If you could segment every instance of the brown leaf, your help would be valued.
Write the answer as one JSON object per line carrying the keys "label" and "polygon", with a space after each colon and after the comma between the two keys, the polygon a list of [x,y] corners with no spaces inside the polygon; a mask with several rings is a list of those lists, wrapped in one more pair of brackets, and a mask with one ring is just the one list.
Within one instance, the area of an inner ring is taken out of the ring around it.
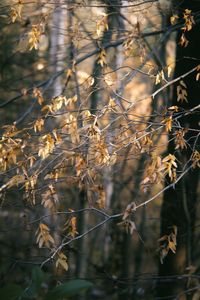
{"label": "brown leaf", "polygon": [[133,202],[131,203],[127,206],[123,215],[123,218],[121,219],[126,220],[130,215],[130,214],[136,211],[136,206],[135,202]]}

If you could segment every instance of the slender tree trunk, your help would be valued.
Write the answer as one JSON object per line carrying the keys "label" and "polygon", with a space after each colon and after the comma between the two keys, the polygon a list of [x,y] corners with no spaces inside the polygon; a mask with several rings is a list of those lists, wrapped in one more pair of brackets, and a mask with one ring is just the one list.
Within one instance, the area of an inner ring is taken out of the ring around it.
{"label": "slender tree trunk", "polygon": [[[54,73],[60,71],[63,67],[64,59],[66,56],[66,47],[64,47],[66,38],[65,34],[67,26],[67,5],[61,5],[61,1],[57,1],[57,3],[55,6],[52,21],[51,31],[50,38],[51,45],[50,48],[50,59],[52,66],[52,72]],[[61,94],[62,90],[62,79],[60,75],[54,82],[53,85],[53,93],[52,97],[55,97]]]}
{"label": "slender tree trunk", "polygon": [[[108,30],[104,30],[104,32],[100,44],[100,46],[104,47],[104,44],[111,42],[113,38],[115,39],[120,38],[121,21],[118,13],[119,9],[114,6],[121,4],[121,0],[104,0],[101,2],[108,5],[106,10],[108,25]],[[95,113],[97,108],[100,95],[99,91],[101,86],[103,72],[105,74],[107,70],[102,68],[97,59],[94,64],[93,73],[94,80],[93,91],[91,97],[91,106],[90,104],[91,113]],[[112,198],[114,190],[113,167],[109,166],[104,169],[103,182],[105,193],[105,205],[108,210],[111,206]],[[103,231],[99,234],[98,239],[103,246],[102,252],[102,259],[101,257],[102,264],[106,264],[109,258],[110,246],[110,237],[107,232],[107,227],[106,224]],[[117,69],[121,55],[117,48],[113,48],[106,51],[106,56],[109,67],[113,70]],[[106,142],[109,145],[108,150],[111,155],[113,151],[111,144],[113,141],[113,132],[111,127],[107,133]],[[109,97],[115,97],[109,89],[107,95],[109,101]],[[113,116],[110,112],[109,118],[109,122],[112,122]]]}
{"label": "slender tree trunk", "polygon": [[[158,296],[175,296],[188,288],[188,283],[184,280],[180,280],[172,279],[167,281],[162,280],[162,276],[182,275],[187,272],[185,269],[193,264],[193,232],[195,221],[195,215],[197,195],[198,175],[197,169],[191,169],[179,182],[174,189],[169,189],[165,192],[163,202],[161,214],[161,236],[168,234],[172,231],[172,226],[176,225],[178,230],[177,241],[177,250],[175,255],[171,251],[164,260],[164,263],[159,265],[159,274],[161,277],[161,282],[158,283]],[[199,31],[200,33],[200,24],[194,24],[192,30],[186,33],[186,37],[189,41],[188,47],[183,47],[179,44],[181,32],[177,36],[177,52],[175,73],[175,77],[180,76],[197,65],[200,58],[200,53],[198,45],[200,40]],[[195,78],[196,74],[193,73],[184,79],[187,89],[188,96],[187,98],[188,102],[177,102],[176,85],[174,89],[172,105],[176,105],[182,109],[189,110],[199,104],[200,86]],[[180,163],[180,171],[190,159],[191,155],[197,144],[196,137],[196,132],[189,130],[185,137],[188,142],[188,150],[176,151],[175,154]],[[181,118],[179,123],[183,127],[193,129],[198,128],[198,116],[194,113]],[[200,2],[191,1],[182,1],[180,12],[186,9],[192,9],[193,14],[200,10]],[[174,143],[170,142],[168,148],[168,153],[174,153],[175,149]],[[177,299],[190,299],[185,293]]]}
{"label": "slender tree trunk", "polygon": [[[63,47],[65,43],[66,38],[63,33],[67,27],[66,17],[67,7],[66,5],[61,5],[61,1],[59,0],[56,4],[52,4],[54,11],[52,17],[52,22],[50,32],[50,53],[51,69],[52,73],[56,73],[62,69],[64,61],[64,57],[66,56],[66,49]],[[53,236],[56,243],[58,245],[60,244],[59,225],[59,219],[56,214],[52,214],[52,211],[47,208],[44,208],[45,212],[45,215],[49,215],[48,221],[49,225],[53,226],[54,233]],[[50,96],[53,98],[61,94],[62,88],[62,78],[59,76],[53,84],[51,94]],[[47,123],[48,130],[52,130],[52,122]]]}

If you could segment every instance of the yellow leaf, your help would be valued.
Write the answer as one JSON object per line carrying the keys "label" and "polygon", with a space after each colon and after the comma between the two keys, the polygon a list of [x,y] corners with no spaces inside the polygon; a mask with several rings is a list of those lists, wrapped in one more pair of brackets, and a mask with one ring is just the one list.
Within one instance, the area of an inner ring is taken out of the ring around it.
{"label": "yellow leaf", "polygon": [[36,132],[38,132],[36,131],[41,132],[44,125],[44,119],[39,119],[35,121],[34,126],[34,131]]}
{"label": "yellow leaf", "polygon": [[106,57],[106,53],[104,49],[101,49],[101,50],[99,54],[98,61],[98,65],[99,63],[102,67],[107,64]]}
{"label": "yellow leaf", "polygon": [[169,250],[171,250],[175,255],[176,251],[176,247],[177,243],[176,241],[177,231],[177,226],[175,225],[171,228],[173,228],[173,230],[169,235],[165,235],[161,237],[158,241],[160,245],[159,244],[160,260],[162,264],[164,259],[168,254]]}
{"label": "yellow leaf", "polygon": [[58,258],[56,262],[56,267],[57,269],[59,265],[65,270],[67,271],[69,267],[68,268],[67,257],[63,254],[65,253],[60,252],[58,255]]}
{"label": "yellow leaf", "polygon": [[36,244],[37,242],[40,249],[44,244],[47,248],[50,248],[50,244],[54,245],[54,243],[55,243],[53,238],[50,234],[49,231],[50,231],[49,227],[45,224],[44,223],[40,223],[38,228],[36,232],[37,237],[36,242]]}
{"label": "yellow leaf", "polygon": [[171,181],[174,181],[176,178],[176,170],[177,166],[176,161],[175,163],[176,157],[174,155],[170,154],[169,155],[165,157],[162,161],[162,164],[160,168],[159,167],[159,171],[164,171],[164,175],[168,174],[169,178],[170,176]]}
{"label": "yellow leaf", "polygon": [[170,250],[174,253],[176,253],[176,245],[173,243],[175,242],[169,241],[168,245]]}
{"label": "yellow leaf", "polygon": [[90,75],[84,71],[79,71],[77,72],[78,80],[79,84],[86,86],[84,87],[89,87],[93,85],[94,83],[94,78]]}
{"label": "yellow leaf", "polygon": [[162,121],[162,123],[165,123],[165,125],[167,132],[170,132],[172,129],[173,119],[172,121],[172,116],[171,116],[167,118]]}
{"label": "yellow leaf", "polygon": [[8,189],[9,188],[16,185],[18,186],[19,184],[24,183],[25,179],[25,176],[23,175],[16,175],[10,179],[7,184]]}
{"label": "yellow leaf", "polygon": [[179,43],[181,46],[186,47],[187,47],[187,46],[189,42],[185,36],[184,32],[181,36]]}
{"label": "yellow leaf", "polygon": [[167,108],[169,109],[167,110],[171,111],[178,112],[179,109],[178,106],[172,106]]}
{"label": "yellow leaf", "polygon": [[108,30],[108,25],[107,16],[105,13],[102,18],[103,19],[98,20],[96,24],[96,32],[98,37],[100,37],[103,33],[103,32]]}
{"label": "yellow leaf", "polygon": [[32,25],[32,29],[31,30],[28,34],[29,38],[28,40],[29,44],[29,50],[31,51],[32,49],[36,49],[36,51],[39,47],[39,44],[42,33],[42,26],[38,25]]}
{"label": "yellow leaf", "polygon": [[192,167],[195,168],[196,167],[200,167],[200,152],[196,150],[194,151],[193,152],[191,157],[192,163]]}
{"label": "yellow leaf", "polygon": [[172,15],[170,18],[170,22],[173,26],[175,24],[179,17],[178,15]]}
{"label": "yellow leaf", "polygon": [[188,102],[187,99],[187,91],[186,89],[187,87],[183,80],[181,80],[179,85],[177,87],[177,102],[181,101],[181,102],[185,101]]}
{"label": "yellow leaf", "polygon": [[117,153],[115,152],[114,151],[110,157],[110,165],[114,165],[116,163],[117,159]]}
{"label": "yellow leaf", "polygon": [[13,24],[15,22],[17,18],[21,19],[22,18],[21,15],[22,10],[23,6],[21,2],[20,4],[20,0],[19,2],[15,7],[11,7],[10,12],[10,17]]}
{"label": "yellow leaf", "polygon": [[30,164],[30,167],[32,167],[34,163],[36,160],[37,159],[33,156],[29,156],[31,157],[28,157],[28,160]]}
{"label": "yellow leaf", "polygon": [[42,94],[43,93],[39,90],[41,89],[35,88],[33,90],[33,95],[36,99],[37,98],[39,104],[42,105],[44,101]]}
{"label": "yellow leaf", "polygon": [[158,84],[161,82],[163,82],[161,81],[165,79],[163,70],[161,70],[161,71],[157,73],[156,78],[155,84],[157,85]]}
{"label": "yellow leaf", "polygon": [[72,73],[73,73],[72,69],[67,69],[66,73],[67,77],[67,78],[71,77]]}
{"label": "yellow leaf", "polygon": [[115,108],[116,106],[116,104],[115,99],[111,98],[109,100],[108,106],[111,108]]}
{"label": "yellow leaf", "polygon": [[187,131],[183,130],[179,130],[175,132],[175,142],[176,146],[175,149],[179,149],[179,147],[182,151],[185,148],[187,148],[186,142],[184,138],[185,132]]}
{"label": "yellow leaf", "polygon": [[168,79],[170,77],[172,72],[172,68],[169,66],[168,65],[167,71]]}

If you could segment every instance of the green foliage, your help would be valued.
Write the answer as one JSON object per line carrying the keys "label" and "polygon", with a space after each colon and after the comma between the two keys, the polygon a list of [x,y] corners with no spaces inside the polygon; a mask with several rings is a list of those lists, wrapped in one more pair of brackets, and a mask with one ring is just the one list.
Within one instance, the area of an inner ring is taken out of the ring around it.
{"label": "green foliage", "polygon": [[47,293],[44,287],[48,287],[47,281],[50,277],[48,274],[43,272],[39,267],[32,268],[32,273],[30,283],[27,287],[23,288],[19,285],[15,284],[8,284],[0,289],[0,299],[5,300],[24,300],[33,299],[37,300],[41,299],[50,300],[62,299],[66,299],[70,297],[75,296],[91,288],[94,285],[90,281],[78,279],[71,280],[66,283],[57,286],[51,289]]}
{"label": "green foliage", "polygon": [[52,300],[64,298],[65,299],[79,294],[80,293],[89,289],[94,285],[89,281],[78,279],[74,279],[76,280],[71,280],[64,284],[62,284],[56,287],[51,291],[47,293],[45,300]]}
{"label": "green foliage", "polygon": [[42,285],[45,281],[47,279],[48,275],[43,272],[39,267],[36,267],[32,269],[32,275],[30,285],[25,290],[22,298],[25,299],[38,299],[38,298],[42,291]]}
{"label": "green foliage", "polygon": [[0,289],[0,299],[7,300],[15,300],[19,299],[23,291],[21,287],[19,285],[13,284],[9,284]]}

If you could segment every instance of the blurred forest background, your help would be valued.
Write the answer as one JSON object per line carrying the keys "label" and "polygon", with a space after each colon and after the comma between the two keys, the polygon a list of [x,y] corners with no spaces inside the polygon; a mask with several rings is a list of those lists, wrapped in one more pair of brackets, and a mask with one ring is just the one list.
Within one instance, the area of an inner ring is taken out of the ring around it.
{"label": "blurred forest background", "polygon": [[200,289],[198,171],[200,165],[199,142],[200,48],[200,1],[112,0],[2,0],[0,4],[0,140],[0,293],[1,299],[77,299],[84,300],[103,299],[107,300],[124,299],[200,299]]}

